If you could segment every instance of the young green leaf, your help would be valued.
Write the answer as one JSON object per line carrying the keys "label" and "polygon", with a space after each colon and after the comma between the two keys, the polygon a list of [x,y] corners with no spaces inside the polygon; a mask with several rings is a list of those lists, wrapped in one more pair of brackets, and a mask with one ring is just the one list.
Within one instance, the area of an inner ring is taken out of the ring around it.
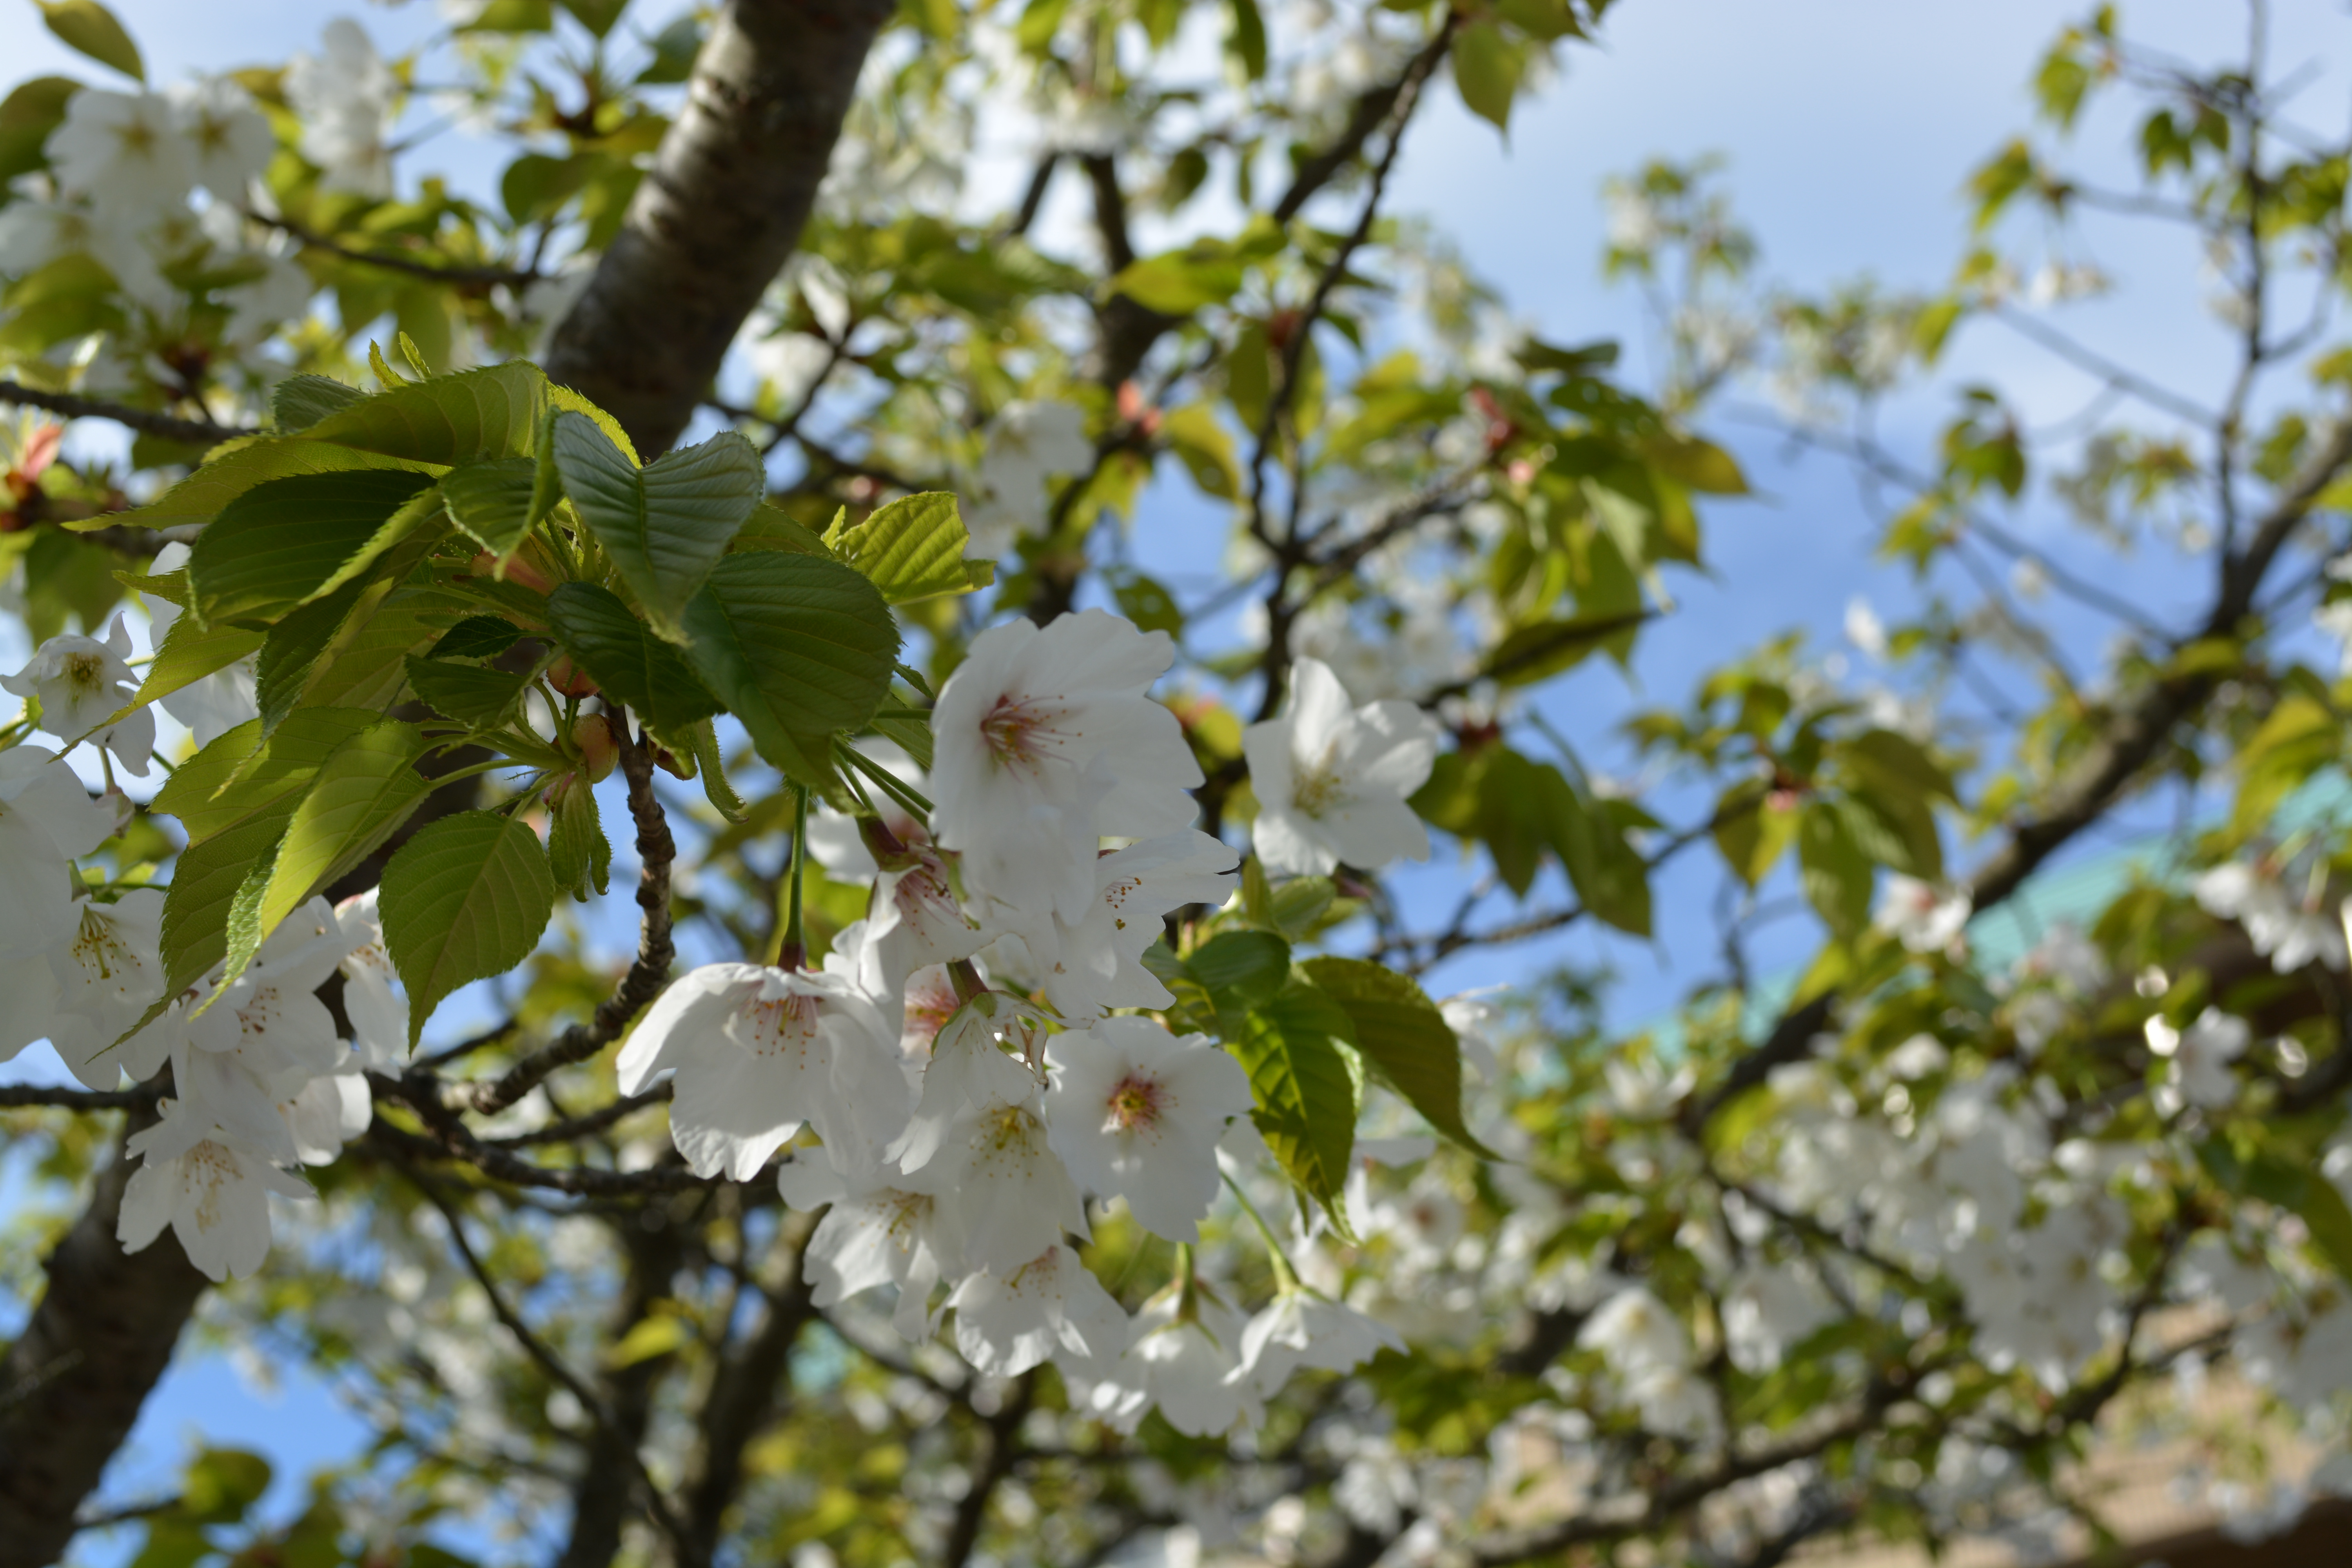
{"label": "young green leaf", "polygon": [[531,458],[504,458],[467,464],[452,469],[442,480],[441,489],[450,517],[463,531],[489,552],[502,555],[513,552],[538,520],[537,462]]}
{"label": "young green leaf", "polygon": [[1499,1158],[1471,1133],[1462,1115],[1462,1079],[1459,1041],[1436,1005],[1412,978],[1369,961],[1327,956],[1307,960],[1303,966],[1313,982],[1346,1012],[1353,1025],[1353,1040],[1369,1068],[1450,1140],[1483,1158]]}
{"label": "young green leaf", "polygon": [[191,616],[183,615],[173,623],[147,671],[136,695],[125,710],[144,706],[205,679],[257,651],[263,646],[264,633],[231,626],[203,627]]}
{"label": "young green leaf", "polygon": [[257,486],[228,503],[198,538],[187,563],[192,615],[207,626],[224,622],[267,626],[316,595],[376,540],[379,531],[432,481],[425,476],[401,470],[362,470],[278,479]]}
{"label": "young green leaf", "polygon": [[891,605],[971,592],[973,586],[963,558],[969,537],[953,493],[928,492],[899,498],[878,510],[856,527],[845,530],[836,547],[840,556],[875,584]]}
{"label": "young green leaf", "polygon": [[658,633],[672,641],[684,641],[683,614],[735,534],[764,497],[765,475],[756,448],[739,434],[729,432],[698,446],[672,452],[642,468],[633,464],[589,419],[566,412],[553,421],[554,460],[566,493]]}
{"label": "young green leaf", "polygon": [[321,419],[364,398],[365,393],[326,376],[299,373],[284,379],[271,392],[272,418],[280,433],[290,434],[304,431]]}
{"label": "young green leaf", "polygon": [[1359,1103],[1355,1079],[1343,1054],[1353,1025],[1349,1017],[1328,994],[1302,981],[1294,980],[1250,1012],[1231,1048],[1249,1075],[1255,1104],[1253,1120],[1280,1164],[1300,1189],[1321,1204],[1344,1231],[1347,1222],[1340,1198],[1351,1155]]}
{"label": "young green leaf", "polygon": [[556,890],[539,837],[519,816],[471,810],[441,819],[418,831],[388,862],[382,879],[380,905],[389,952],[410,997],[412,1049],[436,1006],[453,991],[473,981],[502,974],[524,962],[544,931]]}
{"label": "young green leaf", "polygon": [[723,710],[695,673],[685,654],[652,634],[615,595],[599,585],[575,582],[560,584],[549,597],[551,626],[562,650],[606,692],[658,730],[682,730]]}
{"label": "young green leaf", "polygon": [[554,885],[582,903],[607,889],[612,850],[603,828],[593,792],[585,786],[568,789],[551,805],[548,850]]}
{"label": "young green leaf", "polygon": [[685,614],[688,657],[706,684],[747,727],[762,756],[801,782],[822,785],[830,780],[829,733],[863,728],[887,696],[899,643],[898,628],[877,589],[851,568],[817,557],[756,552],[720,559]]}
{"label": "young green leaf", "polygon": [[38,0],[45,25],[53,35],[75,50],[143,83],[145,79],[143,62],[136,44],[116,16],[98,0]]}
{"label": "young green leaf", "polygon": [[363,397],[316,421],[301,438],[436,466],[455,466],[505,457],[528,456],[532,449],[548,386],[542,373],[527,362],[510,361],[497,365],[394,386],[392,390]]}
{"label": "young green leaf", "polygon": [[491,616],[471,616],[460,621],[433,644],[426,656],[433,658],[494,658],[512,647],[522,636],[520,629],[502,617]]}

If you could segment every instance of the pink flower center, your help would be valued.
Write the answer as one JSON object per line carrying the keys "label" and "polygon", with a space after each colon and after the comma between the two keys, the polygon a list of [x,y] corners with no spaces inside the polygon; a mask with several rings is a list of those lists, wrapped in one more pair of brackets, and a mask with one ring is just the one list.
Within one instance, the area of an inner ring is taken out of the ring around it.
{"label": "pink flower center", "polygon": [[980,726],[992,760],[1000,766],[1012,767],[1032,764],[1045,753],[1045,738],[1053,734],[1053,723],[1058,716],[1034,697],[1016,698],[1010,694],[1000,697]]}
{"label": "pink flower center", "polygon": [[1107,1100],[1108,1126],[1122,1131],[1148,1131],[1157,1127],[1172,1099],[1162,1081],[1132,1071],[1113,1089]]}

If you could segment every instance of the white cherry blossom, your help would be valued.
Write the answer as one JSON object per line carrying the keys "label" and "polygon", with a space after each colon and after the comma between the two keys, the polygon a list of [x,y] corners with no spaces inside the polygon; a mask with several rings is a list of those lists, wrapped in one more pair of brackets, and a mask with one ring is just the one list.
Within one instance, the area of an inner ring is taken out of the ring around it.
{"label": "white cherry blossom", "polygon": [[196,178],[197,158],[172,102],[158,94],[123,93],[83,87],[68,100],[64,121],[46,142],[51,169],[60,190],[127,213],[145,216],[182,205]]}
{"label": "white cherry blossom", "polygon": [[88,899],[77,904],[73,936],[47,954],[56,1001],[47,1034],[58,1056],[84,1084],[97,1089],[113,1089],[124,1070],[141,1081],[161,1067],[170,1047],[170,1020],[159,1017],[130,1040],[121,1039],[163,990],[164,975],[160,951],[160,925],[165,894],[158,889],[132,889],[108,903]]}
{"label": "white cherry blossom", "polygon": [[1942,952],[1960,938],[1971,912],[1971,903],[1965,892],[1942,890],[1922,880],[1898,873],[1890,873],[1884,881],[1872,918],[1877,929],[1892,933],[1908,951],[1924,953]]}
{"label": "white cherry blossom", "polygon": [[93,851],[117,829],[112,812],[90,798],[79,777],[51,752],[36,745],[21,745],[0,752],[0,878],[9,895],[0,900],[0,960],[46,953],[56,942],[68,939],[74,929],[72,860]]}
{"label": "white cherry blossom", "polygon": [[265,1261],[272,1238],[268,1199],[271,1191],[293,1198],[311,1195],[305,1183],[275,1168],[268,1159],[211,1134],[217,1129],[179,1101],[165,1100],[158,1106],[163,1120],[129,1139],[124,1155],[141,1160],[125,1185],[116,1236],[127,1252],[143,1251],[169,1224],[190,1262],[214,1282],[249,1276]]}
{"label": "white cherry blossom", "polygon": [[2183,1103],[2215,1110],[2233,1101],[2240,1087],[2232,1066],[2247,1052],[2252,1034],[2247,1021],[2209,1006],[2185,1029],[2178,1029],[2160,1016],[2149,1017],[2144,1027],[2152,1050],[2166,1061],[2161,1098],[2175,1110]]}
{"label": "white cherry blossom", "polygon": [[303,126],[301,153],[325,171],[324,188],[383,199],[392,194],[392,174],[386,133],[398,83],[362,28],[350,18],[337,17],[324,27],[321,55],[296,54],[289,60],[285,77],[286,95]]}
{"label": "white cherry blossom", "polygon": [[1352,1308],[1302,1287],[1282,1289],[1274,1300],[1252,1318],[1242,1336],[1238,1363],[1230,1376],[1237,1382],[1247,1382],[1261,1398],[1273,1399],[1298,1369],[1347,1373],[1385,1349],[1402,1351],[1405,1342],[1394,1331]]}
{"label": "white cherry blossom", "polygon": [[1070,921],[1081,920],[1097,892],[1094,866],[1100,836],[1149,837],[1187,826],[1197,809],[1188,793],[1202,777],[1174,715],[1145,694],[1175,657],[1173,641],[1097,609],[1061,616],[1042,630],[1022,620],[984,631],[940,693],[931,719],[935,740],[933,833],[940,847],[962,852],[961,872],[968,891],[1034,916],[1049,909]]}
{"label": "white cherry blossom", "polygon": [[668,987],[640,1021],[615,1063],[622,1093],[634,1095],[664,1070],[676,1074],[670,1120],[672,1141],[697,1174],[747,1182],[806,1122],[824,1142],[827,1158],[847,1172],[871,1171],[883,1145],[900,1132],[907,1114],[907,1084],[898,1066],[895,1030],[877,1000],[842,973],[724,963],[696,969]]}
{"label": "white cherry blossom", "polygon": [[2299,898],[2290,891],[2277,869],[2265,863],[2230,862],[2209,869],[2197,877],[2192,889],[2199,903],[2216,917],[2240,922],[2257,952],[2268,957],[2278,973],[2293,973],[2315,961],[2332,969],[2344,970],[2347,963],[2346,937],[2339,909],[2312,893]]}
{"label": "white cherry blossom", "polygon": [[1149,1018],[1118,1016],[1055,1037],[1047,1047],[1053,1082],[1047,1097],[1051,1144],[1083,1190],[1124,1197],[1140,1225],[1171,1240],[1192,1243],[1221,1185],[1215,1149],[1229,1120],[1248,1113],[1253,1102],[1247,1074],[1234,1058],[1206,1036],[1175,1037]]}
{"label": "white cherry blossom", "polygon": [[173,88],[168,95],[192,159],[192,179],[230,207],[244,204],[250,183],[265,173],[277,147],[268,121],[242,86],[226,77],[209,77]]}
{"label": "white cherry blossom", "polygon": [[1328,873],[1341,864],[1370,871],[1399,858],[1425,859],[1429,852],[1428,830],[1405,800],[1426,782],[1435,759],[1440,731],[1434,721],[1410,703],[1392,699],[1355,707],[1336,676],[1318,659],[1300,659],[1293,668],[1289,692],[1276,717],[1247,727],[1243,743],[1260,811],[1253,827],[1253,843],[1268,869],[1303,874]]}
{"label": "white cherry blossom", "polygon": [[1156,1406],[1173,1427],[1191,1436],[1219,1436],[1241,1426],[1254,1430],[1264,1422],[1263,1400],[1255,1383],[1238,1374],[1246,1321],[1203,1287],[1171,1287],[1153,1298],[1133,1319],[1131,1342],[1110,1375],[1087,1389],[1085,1402],[1092,1414],[1130,1432],[1147,1409]]}
{"label": "white cherry blossom", "polygon": [[803,1263],[813,1284],[812,1301],[821,1309],[884,1284],[895,1285],[899,1295],[892,1321],[898,1334],[910,1341],[924,1339],[937,1325],[928,1305],[931,1291],[944,1278],[962,1274],[961,1249],[953,1234],[941,1224],[938,1202],[920,1179],[907,1178],[886,1165],[871,1177],[846,1179],[826,1161],[798,1156],[778,1167],[778,1188],[789,1206],[804,1210],[831,1205],[806,1244]]}
{"label": "white cherry blossom", "polygon": [[395,992],[396,975],[385,942],[379,908],[380,889],[372,888],[343,900],[335,907],[336,921],[348,950],[339,967],[346,981],[342,1002],[362,1067],[397,1071],[408,1059],[410,1017],[404,994]]}
{"label": "white cherry blossom", "polygon": [[110,725],[107,721],[132,700],[140,681],[127,662],[133,647],[122,616],[116,616],[104,641],[76,634],[61,634],[44,642],[23,669],[0,679],[0,687],[19,697],[37,698],[41,707],[39,729],[69,742],[87,739],[110,751],[134,776],[145,776],[156,731],[152,712],[142,707]]}
{"label": "white cherry blossom", "polygon": [[1097,1364],[1117,1358],[1129,1343],[1128,1316],[1072,1250],[1057,1242],[1008,1268],[971,1273],[959,1284],[946,1304],[957,1311],[955,1336],[958,1349],[976,1369],[992,1376],[1014,1376],[1060,1354]]}
{"label": "white cherry blossom", "polygon": [[1072,922],[1056,914],[1021,925],[1018,932],[1028,952],[1035,979],[1065,1017],[1083,1021],[1116,1007],[1166,1007],[1175,998],[1141,962],[1143,953],[1162,933],[1162,917],[1190,903],[1222,904],[1235,883],[1234,850],[1210,835],[1188,828],[1138,842],[1097,858],[1095,867],[1097,892],[1083,917]]}
{"label": "white cherry blossom", "polygon": [[295,910],[258,948],[242,973],[223,986],[217,973],[198,984],[192,997],[175,1005],[169,1047],[175,1085],[188,1112],[208,1120],[246,1149],[279,1163],[296,1163],[300,1151],[281,1110],[313,1079],[349,1068],[349,1048],[336,1035],[333,1017],[314,993],[335,971],[348,949],[331,906],[315,897]]}
{"label": "white cherry blossom", "polygon": [[1085,436],[1083,412],[1072,404],[1019,400],[1003,407],[990,426],[978,475],[981,495],[970,510],[971,553],[982,559],[1003,555],[1021,535],[1043,531],[1049,520],[1046,487],[1051,477],[1084,475],[1094,466],[1094,446]]}

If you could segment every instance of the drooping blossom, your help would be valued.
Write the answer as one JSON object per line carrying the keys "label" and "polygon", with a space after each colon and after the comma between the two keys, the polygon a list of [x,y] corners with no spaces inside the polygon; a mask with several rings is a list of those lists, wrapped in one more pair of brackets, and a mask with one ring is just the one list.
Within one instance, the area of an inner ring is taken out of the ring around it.
{"label": "drooping blossom", "polygon": [[191,1263],[215,1282],[250,1276],[265,1260],[272,1239],[268,1200],[271,1191],[290,1197],[309,1196],[310,1191],[301,1181],[277,1169],[267,1158],[212,1135],[217,1129],[181,1102],[166,1100],[158,1106],[163,1119],[128,1140],[124,1156],[140,1160],[125,1185],[116,1237],[127,1252],[141,1252],[169,1225]]}
{"label": "drooping blossom", "polygon": [[676,1075],[670,1119],[672,1142],[697,1174],[747,1182],[805,1122],[824,1141],[827,1157],[846,1172],[869,1172],[906,1123],[908,1085],[898,1066],[897,1032],[876,1000],[842,973],[723,963],[696,969],[670,985],[639,1022],[615,1063],[622,1093],[635,1094],[664,1070]]}
{"label": "drooping blossom", "polygon": [[1192,1243],[1221,1185],[1215,1149],[1229,1120],[1248,1113],[1253,1102],[1247,1074],[1234,1058],[1204,1035],[1176,1037],[1150,1019],[1132,1016],[1102,1019],[1088,1028],[1056,1035],[1048,1046],[1053,1084],[1047,1096],[1051,1144],[1083,1190],[1124,1197],[1139,1223],[1170,1240]]}
{"label": "drooping blossom", "polygon": [[797,1157],[778,1167],[778,1188],[788,1206],[803,1210],[830,1205],[806,1246],[803,1264],[813,1284],[812,1301],[821,1309],[884,1284],[894,1285],[899,1293],[892,1321],[898,1332],[911,1342],[925,1338],[937,1325],[928,1305],[931,1290],[943,1279],[963,1273],[961,1247],[942,1222],[936,1199],[921,1180],[906,1178],[887,1164],[866,1178],[846,1179],[825,1160]]}
{"label": "drooping blossom", "polygon": [[1402,1351],[1404,1342],[1394,1331],[1350,1307],[1302,1287],[1281,1290],[1273,1301],[1251,1319],[1241,1340],[1239,1361],[1230,1377],[1251,1385],[1261,1398],[1274,1398],[1299,1369],[1348,1373],[1384,1349]]}
{"label": "drooping blossom", "polygon": [[1190,903],[1221,904],[1234,885],[1234,851],[1210,835],[1188,828],[1127,846],[1098,858],[1094,868],[1098,892],[1081,918],[1072,922],[1056,914],[1021,923],[1017,931],[1028,952],[1035,980],[1065,1017],[1083,1022],[1114,1007],[1168,1007],[1175,998],[1142,962],[1142,955],[1161,934],[1163,916]]}
{"label": "drooping blossom", "polygon": [[116,616],[104,641],[76,634],[61,634],[44,642],[23,669],[0,679],[0,687],[19,697],[37,699],[40,704],[39,729],[69,742],[88,739],[111,752],[131,775],[144,777],[155,741],[153,714],[142,706],[110,724],[107,721],[131,701],[140,681],[127,662],[133,647],[121,616]]}
{"label": "drooping blossom", "polygon": [[971,1273],[958,1286],[947,1304],[958,1313],[955,1334],[958,1349],[979,1372],[996,1376],[1016,1376],[1057,1354],[1097,1363],[1114,1359],[1126,1348],[1129,1333],[1127,1315],[1071,1249],[1057,1242],[1008,1268]]}

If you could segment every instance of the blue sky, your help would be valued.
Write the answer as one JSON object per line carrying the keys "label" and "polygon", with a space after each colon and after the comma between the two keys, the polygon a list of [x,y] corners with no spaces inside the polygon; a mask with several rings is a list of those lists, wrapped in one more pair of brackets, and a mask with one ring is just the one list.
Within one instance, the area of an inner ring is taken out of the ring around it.
{"label": "blue sky", "polygon": [[[1960,185],[1972,164],[2028,120],[2028,73],[2056,26],[2084,9],[2040,0],[1622,0],[1598,48],[1571,51],[1563,76],[1517,114],[1507,141],[1443,93],[1415,133],[1396,184],[1401,207],[1430,216],[1544,336],[1561,342],[1619,336],[1639,368],[1643,334],[1633,296],[1599,280],[1601,180],[1653,156],[1724,153],[1738,205],[1763,243],[1763,275],[1807,289],[1866,271],[1891,286],[1933,289],[1967,239]],[[1633,689],[1609,667],[1589,666],[1546,698],[1546,710],[1570,737],[1606,757],[1611,728],[1632,704],[1679,700],[1708,665],[1777,631],[1798,626],[1832,647],[1848,598],[1868,594],[1893,620],[1913,599],[1906,574],[1869,558],[1866,520],[1846,472],[1823,461],[1792,461],[1768,437],[1727,426],[1713,432],[1740,453],[1759,497],[1707,510],[1708,581],[1678,581],[1681,611],[1645,636]],[[110,1494],[148,1496],[196,1432],[261,1447],[289,1475],[352,1452],[363,1435],[318,1384],[293,1376],[275,1396],[258,1394],[217,1357],[185,1356],[145,1415]],[[2090,342],[2187,390],[2213,385],[2225,345],[2200,305],[2194,254],[2120,225],[2087,225],[2083,239],[2121,285],[2118,298],[2071,310],[2067,323]],[[1628,1022],[1657,1010],[1706,969],[1713,874],[1691,864],[1665,875],[1660,906],[1693,910],[1653,945],[1584,933],[1449,965],[1440,989],[1512,980],[1559,958],[1612,962],[1624,976],[1614,1016]],[[331,9],[301,0],[115,0],[161,81],[311,47]],[[2345,121],[2352,31],[2326,0],[2274,5],[2273,59],[2320,64],[2296,108],[2315,128],[2332,132]],[[2066,413],[2087,395],[2084,378],[2011,335],[1974,328],[1955,344],[1949,377],[1996,380],[2038,418]],[[2240,45],[2242,8],[2219,0],[2168,0],[2121,7],[2127,29],[2193,59]],[[1171,574],[1213,566],[1222,547],[1220,521],[1156,495],[1136,528],[1144,563]],[[2185,613],[2199,585],[2174,559],[2147,552],[2112,569],[2114,583],[2153,610]],[[48,70],[97,74],[56,47],[21,4],[0,25],[11,79]],[[430,5],[348,7],[389,46],[434,24]],[[2094,115],[2076,136],[2077,152],[2120,184],[2122,124]],[[1920,451],[1949,405],[1941,395],[1897,406],[1887,434]],[[2079,552],[2047,502],[2029,500],[2011,521],[2071,557]],[[1811,938],[1791,926],[1759,947],[1766,963],[1798,962]],[[1442,866],[1406,884],[1452,896],[1461,873]],[[2095,652],[2101,627],[2070,621],[2069,647]]]}

